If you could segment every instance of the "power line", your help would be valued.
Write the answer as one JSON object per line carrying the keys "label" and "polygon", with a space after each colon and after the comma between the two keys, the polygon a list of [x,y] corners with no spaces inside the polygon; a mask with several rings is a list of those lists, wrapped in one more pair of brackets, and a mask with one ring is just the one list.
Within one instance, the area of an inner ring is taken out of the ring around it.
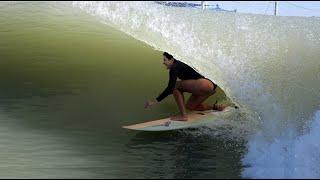
{"label": "power line", "polygon": [[302,7],[304,6],[297,5],[291,2],[285,2],[287,3],[299,8],[300,8],[312,11],[316,11],[320,10],[320,9],[313,9]]}

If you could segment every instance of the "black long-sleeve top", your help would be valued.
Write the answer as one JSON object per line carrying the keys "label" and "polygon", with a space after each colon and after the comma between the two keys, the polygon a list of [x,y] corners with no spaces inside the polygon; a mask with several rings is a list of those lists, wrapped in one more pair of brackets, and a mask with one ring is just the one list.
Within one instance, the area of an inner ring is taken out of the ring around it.
{"label": "black long-sleeve top", "polygon": [[196,79],[205,78],[189,66],[181,61],[175,60],[169,72],[169,80],[168,84],[166,88],[156,99],[159,103],[161,101],[169,95],[173,93],[177,79],[178,78],[182,80]]}

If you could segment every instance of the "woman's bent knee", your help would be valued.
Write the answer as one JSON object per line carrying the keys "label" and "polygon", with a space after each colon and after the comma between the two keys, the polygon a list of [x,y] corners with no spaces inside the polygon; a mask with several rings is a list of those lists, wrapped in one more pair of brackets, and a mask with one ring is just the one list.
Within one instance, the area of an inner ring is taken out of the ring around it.
{"label": "woman's bent knee", "polygon": [[176,81],[175,88],[173,89],[179,89],[181,84],[181,81]]}
{"label": "woman's bent knee", "polygon": [[181,93],[178,89],[174,89],[173,91],[173,95],[176,95]]}

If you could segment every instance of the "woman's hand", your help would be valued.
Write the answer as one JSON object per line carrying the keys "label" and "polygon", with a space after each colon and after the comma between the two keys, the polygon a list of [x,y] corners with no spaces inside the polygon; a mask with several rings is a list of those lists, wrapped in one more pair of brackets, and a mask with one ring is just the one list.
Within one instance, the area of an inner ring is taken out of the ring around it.
{"label": "woman's hand", "polygon": [[151,100],[150,100],[145,103],[145,109],[149,108],[154,105],[158,103],[155,99]]}

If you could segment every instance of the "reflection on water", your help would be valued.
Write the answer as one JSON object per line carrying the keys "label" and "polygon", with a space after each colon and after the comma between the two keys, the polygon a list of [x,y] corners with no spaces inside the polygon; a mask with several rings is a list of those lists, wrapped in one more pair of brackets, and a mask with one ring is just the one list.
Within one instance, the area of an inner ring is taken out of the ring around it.
{"label": "reflection on water", "polygon": [[214,138],[209,135],[194,136],[189,133],[189,131],[197,131],[196,129],[192,130],[169,132],[165,132],[137,133],[126,146],[126,152],[132,156],[133,156],[135,161],[142,161],[147,168],[144,168],[141,178],[153,177],[166,178],[240,178],[241,163],[239,161],[242,155],[243,144],[239,142],[229,141],[222,141]]}

